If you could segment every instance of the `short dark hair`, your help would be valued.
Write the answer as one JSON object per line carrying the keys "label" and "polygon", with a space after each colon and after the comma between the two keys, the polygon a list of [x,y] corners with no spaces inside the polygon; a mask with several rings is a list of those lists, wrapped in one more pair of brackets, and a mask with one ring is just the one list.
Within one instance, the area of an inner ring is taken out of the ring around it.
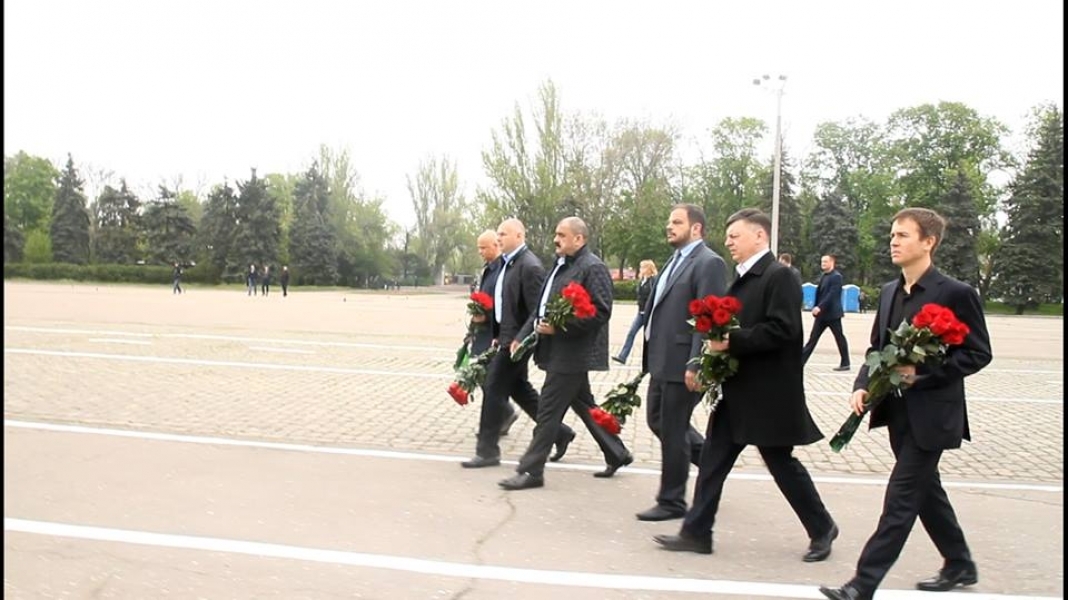
{"label": "short dark hair", "polygon": [[789,253],[784,253],[786,252],[779,254],[779,260],[783,261],[787,264],[792,265],[792,255]]}
{"label": "short dark hair", "polygon": [[758,209],[754,208],[744,208],[734,213],[727,219],[726,226],[729,227],[735,222],[740,220],[760,226],[770,238],[771,232],[771,221],[768,216]]}
{"label": "short dark hair", "polygon": [[701,235],[703,236],[707,230],[705,213],[701,207],[693,204],[683,203],[672,205],[672,211],[679,209],[684,209],[687,214],[687,218],[690,224],[697,223],[701,225]]}
{"label": "short dark hair", "polygon": [[908,207],[897,212],[894,216],[891,222],[895,222],[902,219],[909,219],[917,223],[920,233],[923,238],[935,237],[935,243],[931,251],[932,259],[937,248],[944,239],[945,235],[946,223],[945,218],[935,211],[931,209],[918,207]]}

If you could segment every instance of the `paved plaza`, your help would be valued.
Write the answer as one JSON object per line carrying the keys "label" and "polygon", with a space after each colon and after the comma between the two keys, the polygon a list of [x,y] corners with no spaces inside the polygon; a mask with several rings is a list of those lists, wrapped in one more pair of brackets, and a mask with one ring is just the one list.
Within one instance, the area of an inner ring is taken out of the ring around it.
{"label": "paved plaza", "polygon": [[[599,451],[574,414],[566,417],[580,434],[562,462],[547,471],[545,489],[508,493],[498,488],[532,437],[533,423],[523,415],[502,443],[503,467],[469,471],[456,464],[472,455],[479,403],[459,408],[445,392],[465,323],[466,290],[326,291],[248,297],[242,289],[191,288],[182,296],[160,287],[4,282],[5,597],[18,598],[521,598],[683,598],[819,598],[815,585],[845,582],[879,514],[884,483],[892,461],[884,429],[860,432],[842,454],[832,452],[825,441],[797,449],[843,531],[828,562],[801,563],[808,540],[752,448],[743,453],[724,494],[712,557],[662,552],[650,536],[677,531],[678,522],[640,523],[632,514],[653,505],[660,451],[641,414],[628,421],[621,435],[637,460],[609,481],[589,477],[603,466]],[[944,455],[940,468],[979,563],[980,584],[950,598],[1062,597],[1063,593],[1063,324],[1062,318],[989,316],[994,362],[968,381],[968,410],[974,442]],[[838,358],[832,335],[825,334],[806,369],[807,403],[828,439],[847,415],[847,399],[871,331],[872,314],[848,314],[844,320],[854,371],[833,373]],[[939,557],[919,525],[877,598],[925,597],[912,584],[938,570]],[[596,395],[636,375],[642,358],[639,344],[627,365],[591,375]],[[610,324],[612,351],[619,348],[636,310],[633,301],[619,303]],[[701,406],[693,422],[703,432],[708,413]],[[531,370],[536,387],[543,373]]]}

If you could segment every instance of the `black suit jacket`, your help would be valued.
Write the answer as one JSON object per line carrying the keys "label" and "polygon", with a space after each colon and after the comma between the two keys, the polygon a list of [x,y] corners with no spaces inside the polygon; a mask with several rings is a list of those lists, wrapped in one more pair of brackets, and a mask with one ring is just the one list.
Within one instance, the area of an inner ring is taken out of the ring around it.
{"label": "black suit jacket", "polygon": [[[971,286],[943,274],[932,266],[916,283],[912,291],[913,299],[907,304],[904,320],[909,321],[924,304],[935,303],[948,308],[971,329],[962,345],[949,347],[944,363],[917,366],[917,381],[901,394],[906,403],[910,427],[917,445],[925,450],[958,448],[970,435],[966,407],[964,378],[984,368],[992,359],[990,341],[981,302],[977,292]],[[880,350],[890,342],[889,318],[894,296],[904,279],[900,278],[883,285],[871,335],[871,347],[866,351]],[[890,402],[883,402],[872,410],[868,427],[873,428],[888,425]],[[854,389],[868,389],[868,366],[863,365],[854,383]]]}
{"label": "black suit jacket", "polygon": [[843,283],[843,277],[836,269],[821,275],[815,295],[815,306],[820,307],[820,312],[815,318],[823,320],[830,320],[841,319],[844,315],[841,298]]}
{"label": "black suit jacket", "polygon": [[[472,354],[479,354],[487,350],[497,336],[497,325],[492,315],[484,323],[473,323],[474,331],[471,347]],[[500,272],[501,260],[497,259],[485,265],[479,283],[479,290],[493,297],[495,285]]]}
{"label": "black suit jacket", "polygon": [[504,271],[502,298],[502,313],[501,320],[498,324],[497,338],[501,347],[508,347],[517,336],[519,331],[537,310],[541,290],[546,274],[540,260],[530,251],[529,247],[525,247],[510,259]]}
{"label": "black suit jacket", "polygon": [[803,330],[799,306],[801,291],[789,269],[776,261],[770,252],[756,262],[752,268],[730,285],[728,294],[737,298],[742,306],[739,316],[740,328],[730,332],[728,353],[739,360],[739,371],[723,383],[723,399],[734,443],[764,446],[794,446],[812,443],[823,437],[807,409],[803,380],[802,341]]}
{"label": "black suit jacket", "polygon": [[[534,358],[537,365],[547,372],[566,373],[572,374],[596,370],[608,370],[608,326],[613,304],[613,289],[610,273],[604,263],[585,246],[578,250],[574,256],[567,257],[553,279],[549,299],[555,297],[570,281],[578,282],[587,290],[596,309],[596,316],[586,319],[568,319],[565,332],[559,329],[552,335],[541,336],[534,350]],[[537,295],[532,313],[517,337],[521,339],[533,331],[538,308],[545,284]],[[510,275],[506,271],[506,280]]]}

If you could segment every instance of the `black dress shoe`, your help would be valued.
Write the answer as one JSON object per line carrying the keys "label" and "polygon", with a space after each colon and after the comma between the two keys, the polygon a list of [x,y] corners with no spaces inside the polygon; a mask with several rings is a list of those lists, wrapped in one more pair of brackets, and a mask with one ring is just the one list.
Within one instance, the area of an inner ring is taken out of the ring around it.
{"label": "black dress shoe", "polygon": [[663,521],[681,518],[685,516],[685,511],[674,510],[658,505],[636,514],[636,518],[641,521]]}
{"label": "black dress shoe", "polygon": [[631,464],[633,461],[633,457],[629,452],[620,464],[613,465],[609,465],[602,471],[594,473],[593,477],[602,478],[611,478],[621,468]]}
{"label": "black dress shoe", "polygon": [[959,585],[964,586],[975,585],[978,581],[976,565],[973,565],[960,567],[945,567],[934,577],[921,581],[916,584],[917,589],[924,591],[938,591],[936,592],[948,591]]}
{"label": "black dress shoe", "polygon": [[570,436],[556,442],[556,451],[549,459],[550,462],[556,462],[563,458],[566,453],[571,442],[575,439],[576,435],[574,431],[572,431]]}
{"label": "black dress shoe", "polygon": [[713,554],[711,535],[707,538],[696,538],[680,534],[678,535],[655,535],[653,539],[663,548],[672,551],[687,551],[702,554]]}
{"label": "black dress shoe", "polygon": [[513,411],[510,416],[506,417],[500,428],[499,433],[500,437],[507,436],[509,432],[511,427],[519,418],[518,413]]}
{"label": "black dress shoe", "polygon": [[479,468],[500,466],[500,458],[486,458],[476,455],[475,457],[467,461],[462,462],[461,464],[463,468]]}
{"label": "black dress shoe", "polygon": [[617,356],[611,356],[612,360],[620,364],[625,364],[626,360]]}
{"label": "black dress shoe", "polygon": [[830,530],[827,534],[811,540],[809,548],[807,552],[803,557],[803,562],[817,562],[825,560],[831,553],[832,542],[839,536],[839,530],[837,525],[832,522],[832,526]]}
{"label": "black dress shoe", "polygon": [[833,371],[842,372],[851,370],[851,366],[849,365],[844,365],[833,368]]}
{"label": "black dress shoe", "polygon": [[873,593],[864,592],[858,589],[851,584],[846,584],[839,588],[830,588],[823,586],[819,586],[819,591],[830,600],[872,600]]}
{"label": "black dress shoe", "polygon": [[539,488],[544,486],[544,480],[542,476],[535,476],[528,473],[520,473],[512,477],[501,481],[497,484],[503,489],[512,491],[535,488]]}

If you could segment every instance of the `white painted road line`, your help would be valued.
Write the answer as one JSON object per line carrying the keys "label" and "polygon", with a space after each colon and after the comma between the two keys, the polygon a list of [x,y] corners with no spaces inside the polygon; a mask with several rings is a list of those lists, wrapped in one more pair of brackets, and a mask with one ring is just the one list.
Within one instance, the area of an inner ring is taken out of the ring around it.
{"label": "white painted road line", "polygon": [[281,353],[308,354],[315,354],[315,352],[311,350],[307,350],[287,348],[276,348],[256,346],[249,346],[250,351],[251,350]]}
{"label": "white painted road line", "polygon": [[[4,427],[67,433],[99,435],[158,441],[258,448],[284,451],[408,460],[418,460],[440,462],[460,462],[470,457],[466,456],[461,457],[419,453],[272,442],[130,430],[89,427],[85,426],[11,420],[4,419]],[[950,488],[1063,493],[1063,485],[1051,485],[981,482],[951,481],[942,480],[943,487]],[[814,482],[833,484],[885,486],[886,478],[869,478],[834,476],[812,476]],[[603,465],[585,465],[549,463],[546,468],[565,470],[598,471],[603,470]],[[765,474],[731,473],[727,479],[754,481],[772,481],[771,475]],[[625,467],[628,473],[660,477],[660,469]],[[501,461],[505,464],[517,464],[517,461]]]}
{"label": "white painted road line", "polygon": [[151,345],[150,341],[109,338],[90,338],[87,340],[91,342],[106,343],[130,344],[143,345]]}
{"label": "white painted road line", "polygon": [[[378,554],[371,554],[223,538],[181,535],[20,519],[4,516],[4,531],[88,540],[112,542],[158,547],[188,549],[380,569],[449,577],[588,588],[674,592],[707,593],[785,598],[818,599],[823,597],[813,584],[785,584],[760,582],[609,574],[572,571],[530,569],[460,563]],[[899,600],[911,598],[929,599],[930,594],[913,590],[880,589],[878,595],[882,600]],[[1044,600],[1048,596],[1025,596],[967,592],[968,600]]]}

